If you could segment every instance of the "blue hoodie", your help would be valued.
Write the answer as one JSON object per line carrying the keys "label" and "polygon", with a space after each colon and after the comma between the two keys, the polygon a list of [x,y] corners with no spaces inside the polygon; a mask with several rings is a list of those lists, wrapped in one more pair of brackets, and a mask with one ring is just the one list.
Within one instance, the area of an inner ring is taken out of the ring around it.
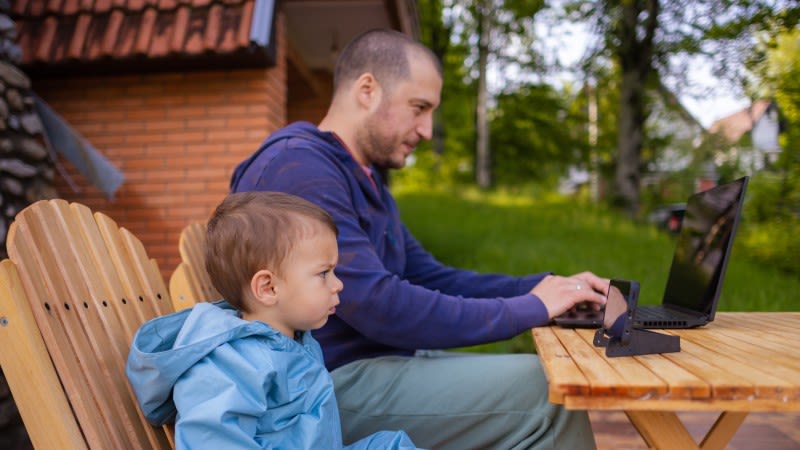
{"label": "blue hoodie", "polygon": [[300,196],[320,206],[333,216],[338,228],[339,262],[335,273],[344,283],[336,313],[322,329],[313,331],[323,348],[326,364],[330,371],[353,360],[386,355],[412,355],[416,349],[440,349],[460,347],[507,339],[533,327],[546,324],[549,320],[546,308],[539,298],[528,293],[547,273],[517,278],[503,275],[480,274],[443,265],[427,252],[403,225],[394,199],[373,169],[377,190],[363,169],[333,133],[321,131],[311,123],[297,122],[273,133],[255,153],[237,167],[231,181],[231,191],[280,191]]}
{"label": "blue hoodie", "polygon": [[225,302],[198,304],[192,308],[148,321],[136,333],[127,362],[126,373],[146,418],[155,425],[162,425],[176,418],[175,441],[177,449],[207,448],[212,449],[349,449],[416,449],[404,432],[379,432],[346,447],[342,443],[341,428],[332,380],[323,365],[320,347],[307,331],[294,341],[260,321],[245,321]]}

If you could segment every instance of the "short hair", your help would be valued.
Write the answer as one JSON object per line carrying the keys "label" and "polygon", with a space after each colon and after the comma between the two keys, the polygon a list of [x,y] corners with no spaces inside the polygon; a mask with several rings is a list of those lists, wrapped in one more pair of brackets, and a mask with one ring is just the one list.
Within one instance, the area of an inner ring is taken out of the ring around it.
{"label": "short hair", "polygon": [[236,309],[248,311],[244,293],[255,273],[265,268],[279,273],[289,253],[298,240],[319,231],[319,225],[338,236],[338,230],[332,217],[320,207],[297,196],[278,192],[243,192],[230,194],[220,203],[207,223],[205,264],[212,283],[219,293]]}
{"label": "short hair", "polygon": [[333,85],[335,94],[347,81],[353,81],[363,74],[368,72],[372,74],[386,91],[391,91],[398,81],[407,80],[410,76],[409,50],[427,56],[438,72],[441,77],[443,73],[441,65],[435,54],[423,44],[400,32],[388,29],[371,29],[357,36],[343,49],[339,57],[335,68]]}

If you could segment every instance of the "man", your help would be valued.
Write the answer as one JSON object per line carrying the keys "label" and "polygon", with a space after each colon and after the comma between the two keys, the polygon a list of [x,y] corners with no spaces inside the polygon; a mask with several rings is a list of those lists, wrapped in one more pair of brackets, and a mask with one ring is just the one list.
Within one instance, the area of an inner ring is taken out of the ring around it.
{"label": "man", "polygon": [[337,312],[325,327],[313,333],[322,345],[327,366],[332,372],[341,415],[345,442],[351,442],[379,429],[403,429],[420,447],[458,449],[595,448],[586,414],[570,412],[548,402],[546,380],[538,360],[534,355],[482,355],[424,350],[453,348],[510,338],[532,327],[544,325],[580,301],[604,303],[608,280],[587,272],[568,278],[544,273],[525,277],[479,274],[442,265],[426,252],[401,222],[394,199],[374,168],[402,168],[419,141],[432,138],[432,113],[439,103],[443,77],[438,61],[428,49],[397,31],[373,30],[357,37],[342,51],[334,76],[334,94],[329,110],[319,126],[300,122],[273,133],[257,152],[237,167],[231,183],[232,191],[267,190],[288,192],[315,202],[332,215],[340,232],[338,239],[340,258],[336,272],[344,284]]}

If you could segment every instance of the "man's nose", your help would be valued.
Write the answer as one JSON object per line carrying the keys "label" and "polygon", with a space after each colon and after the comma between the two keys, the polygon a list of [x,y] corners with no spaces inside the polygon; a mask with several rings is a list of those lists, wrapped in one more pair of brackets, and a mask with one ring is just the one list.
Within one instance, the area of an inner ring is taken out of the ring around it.
{"label": "man's nose", "polygon": [[433,120],[433,113],[429,112],[421,116],[416,130],[418,134],[422,139],[429,140],[432,138]]}

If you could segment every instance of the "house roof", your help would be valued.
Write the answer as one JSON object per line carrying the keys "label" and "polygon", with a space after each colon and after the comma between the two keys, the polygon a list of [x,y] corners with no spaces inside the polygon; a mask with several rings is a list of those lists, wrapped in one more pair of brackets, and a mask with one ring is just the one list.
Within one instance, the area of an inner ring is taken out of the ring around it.
{"label": "house roof", "polygon": [[221,56],[247,57],[257,64],[272,64],[274,55],[264,51],[269,48],[274,4],[273,0],[14,0],[11,12],[19,33],[19,42],[23,55],[21,65],[27,72],[35,74],[39,71],[57,71],[62,75],[68,69],[87,71],[102,65],[107,69],[142,69],[141,64],[167,69],[165,62],[178,60],[183,67],[195,62],[208,64],[209,58],[218,61]]}
{"label": "house roof", "polygon": [[738,142],[744,134],[751,131],[753,127],[768,109],[773,102],[770,100],[758,100],[750,106],[723,118],[717,120],[710,125],[709,132],[712,134],[718,134],[724,137],[728,142],[733,143]]}

